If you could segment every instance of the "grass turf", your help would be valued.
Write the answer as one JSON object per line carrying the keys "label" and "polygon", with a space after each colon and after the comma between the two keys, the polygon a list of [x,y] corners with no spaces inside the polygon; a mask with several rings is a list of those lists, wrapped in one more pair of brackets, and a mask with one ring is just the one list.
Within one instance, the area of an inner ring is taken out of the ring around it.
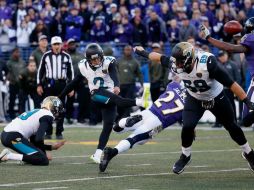
{"label": "grass turf", "polygon": [[[118,156],[111,161],[105,173],[99,173],[98,166],[91,162],[89,158],[96,148],[96,142],[100,133],[101,129],[71,127],[66,129],[64,135],[68,142],[61,150],[52,152],[53,159],[48,167],[40,166],[21,165],[14,162],[0,163],[0,189],[32,189],[36,190],[45,189],[68,189],[75,190],[79,189],[94,190],[118,190],[137,189],[135,190],[176,189],[200,190],[219,189],[231,190],[234,189],[253,189],[254,185],[254,174],[248,169],[247,162],[241,158],[239,148],[231,139],[225,130],[210,130],[212,131],[197,130],[197,138],[193,145],[192,162],[181,175],[176,175],[172,173],[172,167],[175,161],[179,158],[181,146],[180,137],[180,130],[165,130],[151,141],[151,143],[143,146],[138,146],[126,153]],[[117,135],[113,133],[110,138],[110,146],[114,146],[118,141],[128,136],[128,134]],[[251,130],[245,133],[250,144],[254,147],[254,134]],[[4,148],[0,146],[0,149]]]}

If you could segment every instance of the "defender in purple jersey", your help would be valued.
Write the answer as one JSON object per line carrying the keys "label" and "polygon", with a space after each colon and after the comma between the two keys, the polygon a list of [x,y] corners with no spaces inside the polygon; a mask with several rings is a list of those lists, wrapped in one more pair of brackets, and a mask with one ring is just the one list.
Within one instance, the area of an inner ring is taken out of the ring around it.
{"label": "defender in purple jersey", "polygon": [[118,154],[128,150],[135,145],[141,145],[145,143],[156,135],[164,129],[177,122],[182,122],[182,111],[184,107],[185,90],[181,88],[180,84],[176,82],[173,82],[168,84],[166,91],[156,100],[150,108],[143,111],[140,114],[121,119],[118,124],[114,126],[113,130],[118,133],[129,131],[133,131],[131,135],[124,140],[120,141],[118,145],[114,148],[106,147],[103,152],[103,154],[99,168],[101,172],[105,171],[110,160]]}
{"label": "defender in purple jersey", "polygon": [[[210,34],[209,30],[203,25],[200,26],[200,36],[204,39],[205,39],[210,43],[216,47],[223,50],[227,51],[231,53],[245,53],[246,58],[248,66],[252,79],[250,86],[247,93],[248,98],[253,102],[254,102],[254,54],[254,17],[251,17],[245,22],[244,27],[244,31],[245,35],[242,37],[240,45],[236,45],[217,40],[211,37]],[[245,126],[249,126],[254,123],[254,112],[249,110],[246,105],[244,105],[243,110],[243,125]]]}

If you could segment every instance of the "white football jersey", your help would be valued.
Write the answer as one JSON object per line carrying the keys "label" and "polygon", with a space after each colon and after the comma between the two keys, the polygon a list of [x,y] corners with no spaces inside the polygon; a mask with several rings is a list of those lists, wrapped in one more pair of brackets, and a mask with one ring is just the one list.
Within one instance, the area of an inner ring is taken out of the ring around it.
{"label": "white football jersey", "polygon": [[207,67],[208,56],[213,56],[213,54],[199,50],[195,50],[195,64],[192,71],[189,74],[184,72],[180,73],[176,73],[182,80],[189,94],[195,98],[199,100],[210,100],[214,98],[219,95],[222,91],[223,90],[223,86],[221,83],[214,79],[209,78],[209,73]]}
{"label": "white football jersey", "polygon": [[86,59],[84,59],[80,61],[78,66],[82,75],[86,78],[87,78],[90,91],[95,90],[93,89],[105,88],[109,91],[113,92],[114,84],[113,80],[110,77],[108,69],[111,62],[115,60],[115,58],[111,56],[104,56],[104,60],[101,67],[100,67],[95,70],[92,69]]}
{"label": "white football jersey", "polygon": [[44,116],[46,115],[50,116],[54,118],[53,114],[48,110],[44,109],[35,109],[27,112],[25,112],[13,120],[4,128],[5,133],[6,132],[18,132],[23,135],[23,137],[27,138],[28,139],[37,132],[40,125],[39,119]]}

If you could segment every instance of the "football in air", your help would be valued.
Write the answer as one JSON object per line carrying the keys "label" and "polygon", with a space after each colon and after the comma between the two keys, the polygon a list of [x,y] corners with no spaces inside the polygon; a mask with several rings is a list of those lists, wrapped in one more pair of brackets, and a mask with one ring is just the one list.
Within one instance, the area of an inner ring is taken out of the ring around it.
{"label": "football in air", "polygon": [[232,20],[228,22],[224,25],[224,30],[227,34],[234,35],[238,33],[242,32],[243,28],[241,24],[237,21],[236,20]]}

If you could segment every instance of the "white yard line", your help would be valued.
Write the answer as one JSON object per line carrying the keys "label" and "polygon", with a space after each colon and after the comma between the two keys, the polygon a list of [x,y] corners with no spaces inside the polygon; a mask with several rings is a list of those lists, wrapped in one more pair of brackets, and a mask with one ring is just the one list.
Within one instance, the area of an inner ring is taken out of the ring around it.
{"label": "white yard line", "polygon": [[[148,155],[152,155],[169,154],[178,154],[182,153],[179,151],[175,151],[177,152],[156,152],[140,153],[134,153],[120,154],[117,156],[131,156]],[[218,152],[229,152],[242,151],[239,149],[224,149],[222,150],[202,150],[192,151],[192,153],[201,153]],[[76,156],[60,156],[52,157],[57,159],[62,158],[84,158],[92,156],[90,155],[80,155]]]}
{"label": "white yard line", "polygon": [[69,187],[52,187],[48,188],[35,188],[31,190],[49,190],[62,189],[66,189]]}
{"label": "white yard line", "polygon": [[[24,185],[41,184],[62,183],[68,182],[83,181],[87,181],[101,179],[113,179],[131,177],[136,177],[155,176],[162,176],[167,175],[165,176],[173,175],[177,175],[173,173],[149,173],[147,174],[139,174],[127,175],[113,176],[95,177],[80,178],[74,179],[57,180],[47,181],[36,181],[30,182],[12,183],[0,184],[0,187],[5,187],[20,186]],[[189,172],[185,172],[182,174],[181,175],[193,174],[212,173],[219,173],[234,172],[245,171],[249,171],[249,169],[245,168],[235,168],[231,169],[216,170],[204,171],[199,171]]]}
{"label": "white yard line", "polygon": [[135,164],[131,165],[127,164],[128,165],[124,165],[128,167],[132,167],[145,166],[151,166],[153,164]]}

